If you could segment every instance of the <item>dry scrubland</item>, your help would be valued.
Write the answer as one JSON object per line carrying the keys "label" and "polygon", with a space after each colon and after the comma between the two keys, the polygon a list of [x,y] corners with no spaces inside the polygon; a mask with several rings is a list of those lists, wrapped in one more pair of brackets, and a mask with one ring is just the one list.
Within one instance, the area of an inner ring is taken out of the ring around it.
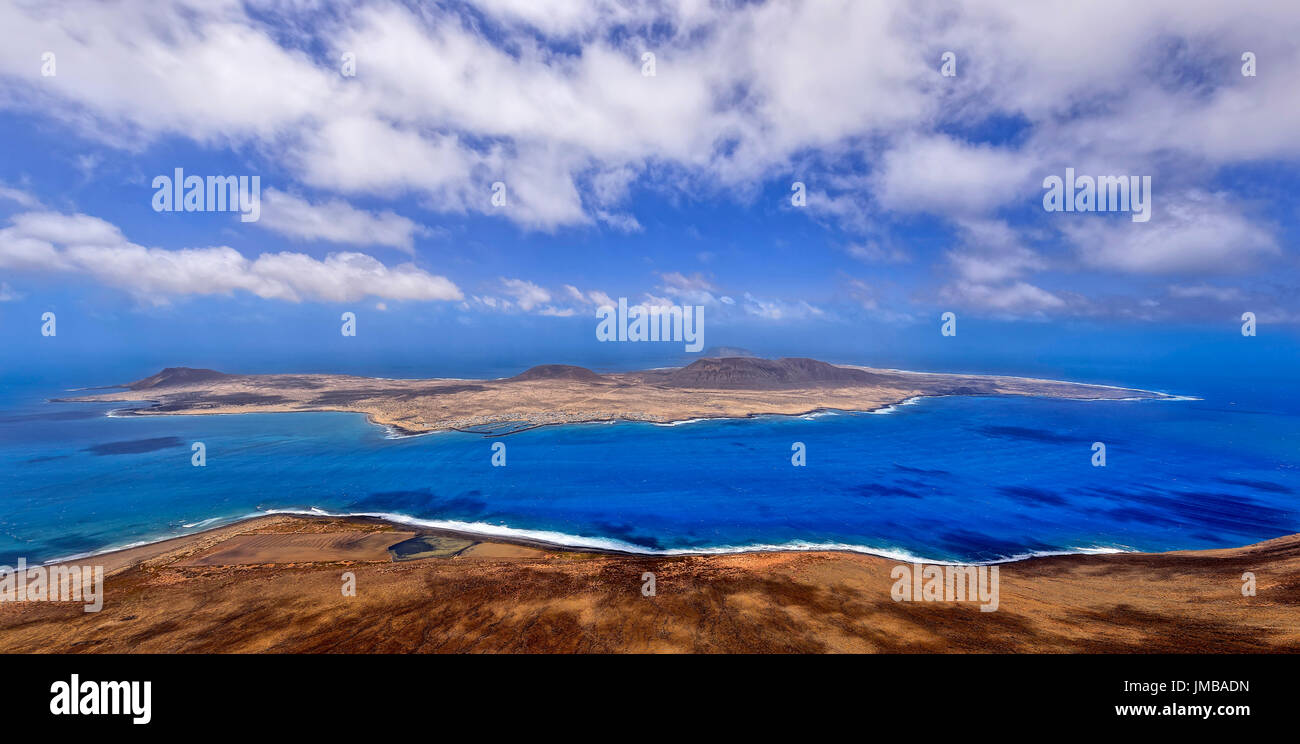
{"label": "dry scrubland", "polygon": [[[7,652],[1147,652],[1294,652],[1300,649],[1300,537],[1293,536],[1233,550],[1155,554],[1079,555],[1032,559],[1000,567],[1000,607],[983,613],[975,603],[905,603],[890,599],[892,560],[852,553],[784,552],[666,558],[567,551],[541,545],[424,530],[370,520],[272,516],[94,559],[110,569],[102,612],[85,614],[79,604],[0,604],[0,651]],[[1257,575],[1258,596],[1242,597],[1240,576],[1247,570]],[[642,573],[656,573],[657,597],[641,596]],[[342,596],[342,573],[356,574],[356,597]],[[409,546],[419,537],[409,560],[397,560],[393,546]]]}

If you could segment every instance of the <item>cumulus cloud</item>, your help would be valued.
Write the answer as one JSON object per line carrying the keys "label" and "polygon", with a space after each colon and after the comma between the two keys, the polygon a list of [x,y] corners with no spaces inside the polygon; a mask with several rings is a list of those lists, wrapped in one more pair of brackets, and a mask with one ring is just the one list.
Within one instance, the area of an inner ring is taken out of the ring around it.
{"label": "cumulus cloud", "polygon": [[1066,309],[1069,304],[1064,299],[1025,280],[1026,276],[1047,268],[1047,261],[1038,253],[1024,244],[1019,232],[1002,220],[966,219],[958,222],[959,246],[947,252],[946,256],[957,277],[940,289],[939,298],[953,307],[991,312],[1003,316],[1020,314],[1039,315]]}
{"label": "cumulus cloud", "polygon": [[991,209],[1013,201],[1028,201],[1036,167],[1035,158],[1025,153],[978,145],[963,144],[945,136],[908,139],[889,151],[884,157],[880,169],[873,179],[879,201],[886,208],[904,212],[924,211],[955,216],[986,213]]}
{"label": "cumulus cloud", "polygon": [[721,300],[713,294],[715,289],[713,284],[698,273],[688,276],[678,272],[661,273],[663,284],[659,289],[675,299],[682,304],[705,305],[715,305]]}
{"label": "cumulus cloud", "polygon": [[1148,223],[1130,223],[1128,219],[1089,219],[1092,215],[1064,222],[1062,229],[1085,264],[1098,268],[1138,274],[1217,273],[1237,273],[1253,268],[1260,259],[1280,253],[1275,239],[1265,226],[1243,214],[1228,194],[1192,191],[1153,201],[1153,216]]}
{"label": "cumulus cloud", "polygon": [[592,305],[597,307],[612,306],[617,304],[609,295],[602,291],[598,290],[592,290],[585,293],[573,285],[564,285],[564,289],[566,293],[571,300],[584,305]]}
{"label": "cumulus cloud", "polygon": [[[725,3],[673,0],[642,5],[609,0],[475,0],[469,5],[495,24],[486,30],[475,15],[453,7],[425,13],[391,2],[315,10],[308,24],[298,4],[233,2],[117,3],[67,0],[37,4],[9,3],[0,8],[0,25],[10,32],[0,57],[6,99],[52,115],[122,148],[137,148],[141,137],[182,136],[204,143],[246,142],[286,149],[301,182],[345,193],[421,192],[435,210],[485,211],[491,182],[510,186],[511,207],[493,213],[532,228],[598,224],[635,231],[635,216],[622,210],[631,180],[645,178],[648,163],[667,163],[707,187],[746,185],[784,171],[798,154],[819,149],[831,156],[877,142],[880,166],[864,188],[887,209],[974,212],[1015,201],[1036,152],[1080,160],[1098,145],[1139,156],[1172,151],[1224,160],[1300,153],[1288,73],[1300,60],[1294,44],[1300,22],[1286,0],[1256,3],[1243,14],[1171,0],[1036,4],[983,0],[954,9],[908,2]],[[1231,61],[1248,45],[1269,61],[1249,89],[1216,80],[1208,91],[1149,73],[1161,39],[1190,40],[1201,60]],[[996,116],[1025,118],[1030,136],[1005,147],[962,141],[939,128]],[[59,49],[60,75],[33,85],[30,62],[47,49]],[[937,77],[939,51],[962,49],[958,78]],[[358,55],[356,79],[339,75],[337,58],[348,50]],[[657,58],[655,77],[641,76],[641,54],[653,45]]]}
{"label": "cumulus cloud", "polygon": [[1022,277],[1027,273],[1045,268],[1046,263],[1039,254],[1025,245],[1022,241],[1020,233],[1005,222],[998,220],[964,220],[959,223],[959,232],[963,242],[958,248],[948,252],[947,257],[961,279],[976,283],[991,283]]}
{"label": "cumulus cloud", "polygon": [[[288,148],[299,179],[308,184],[350,193],[423,192],[438,210],[481,210],[492,181],[505,181],[516,198],[502,216],[540,229],[605,221],[622,230],[634,224],[613,208],[649,162],[668,162],[722,185],[743,184],[785,168],[795,154],[813,147],[838,150],[875,136],[890,141],[875,186],[889,208],[981,209],[1007,199],[1027,165],[1023,152],[960,142],[931,130],[954,110],[969,118],[1004,112],[1029,114],[1045,142],[1060,134],[1054,115],[1096,90],[1089,83],[1110,73],[1122,92],[1156,28],[1242,39],[1261,18],[1192,12],[1169,0],[1136,6],[1112,0],[1130,21],[1116,34],[1105,7],[1014,10],[1009,3],[974,2],[956,24],[925,4],[840,2],[743,4],[734,6],[680,0],[635,7],[610,0],[547,3],[479,0],[477,8],[506,27],[492,35],[454,12],[424,13],[387,3],[335,9],[306,26],[293,5],[259,6],[256,16],[241,2],[102,4],[67,0],[39,5],[6,4],[0,15],[11,40],[0,53],[0,71],[11,99],[61,118],[120,147],[134,147],[138,137],[185,136],[204,143],[249,142]],[[1140,150],[1177,141],[1190,152],[1216,142],[1225,155],[1294,149],[1295,112],[1273,99],[1223,89],[1208,99],[1171,96],[1169,126],[1209,121],[1192,134],[1119,126]],[[962,68],[963,94],[941,88],[935,74],[935,44],[973,49]],[[59,49],[62,76],[32,86],[29,65],[46,48]],[[637,31],[649,27],[663,29],[656,38],[657,75],[642,77],[640,55],[650,45]],[[1297,24],[1278,2],[1257,10],[1281,31]],[[342,51],[359,53],[357,79],[339,76],[336,63]],[[1297,60],[1295,50],[1278,43],[1275,70]],[[1230,123],[1266,131],[1242,138],[1219,132]],[[1077,49],[1104,63],[1080,64],[1062,49]],[[1262,86],[1286,85],[1284,74],[1259,79]],[[329,50],[322,60],[302,51],[313,45]],[[547,43],[555,35],[576,52]]]}
{"label": "cumulus cloud", "polygon": [[[420,8],[389,2],[338,5],[220,0],[170,2],[61,0],[43,3],[0,3],[0,107],[38,113],[127,152],[171,137],[251,153],[286,171],[282,219],[264,215],[268,227],[295,238],[410,250],[419,229],[395,213],[355,210],[335,197],[414,197],[421,206],[448,215],[491,215],[532,231],[577,228],[635,233],[645,229],[634,194],[657,190],[685,198],[755,199],[772,182],[798,175],[809,184],[807,214],[845,233],[832,239],[864,262],[901,263],[901,254],[871,231],[887,216],[936,216],[956,229],[961,243],[941,252],[947,294],[994,308],[1027,307],[1033,313],[1074,306],[1034,274],[1073,266],[1044,259],[1046,241],[1010,215],[1039,204],[1041,177],[1070,165],[1089,173],[1158,173],[1161,188],[1184,196],[1157,199],[1152,223],[1131,226],[1099,215],[1054,215],[1047,229],[1060,232],[1084,269],[1137,275],[1208,272],[1261,264],[1281,253],[1268,231],[1208,190],[1220,166],[1300,157],[1293,70],[1300,68],[1300,19],[1291,0],[1261,0],[1239,10],[1178,0],[1021,3],[1013,0],[974,0],[957,8],[935,3],[856,1],[728,3],[693,0],[478,0]],[[51,266],[73,258],[57,241],[12,237],[7,260]],[[715,289],[677,287],[665,280],[656,295],[724,302]],[[59,76],[36,78],[33,61],[49,48],[58,51]],[[1259,54],[1259,76],[1244,79],[1238,71],[1243,48]],[[0,188],[0,197],[29,210],[42,209],[28,193]],[[940,53],[958,51],[958,77],[938,76]],[[344,51],[357,54],[357,77],[340,76],[337,62]],[[641,54],[656,52],[656,76],[641,75]],[[493,206],[491,185],[500,180],[507,188],[507,205]],[[1016,232],[996,248],[979,230]],[[315,203],[288,195],[300,185],[322,195]],[[532,311],[569,306],[524,296]],[[499,302],[523,306],[507,291]]]}
{"label": "cumulus cloud", "polygon": [[0,268],[16,271],[85,275],[150,302],[163,303],[173,297],[247,292],[262,298],[298,302],[306,300],[340,302],[372,297],[395,300],[429,301],[462,299],[461,291],[450,280],[427,272],[409,263],[389,267],[370,255],[353,252],[330,253],[322,260],[299,252],[264,253],[253,260],[226,246],[179,249],[149,248],[129,242],[115,225],[89,215],[43,212],[16,215],[11,225],[0,230]]}
{"label": "cumulus cloud", "polygon": [[502,278],[501,282],[504,292],[514,298],[516,304],[526,312],[551,301],[551,294],[545,289],[534,283],[521,279],[516,278],[512,279]]}
{"label": "cumulus cloud", "polygon": [[618,303],[604,292],[599,290],[584,291],[571,284],[562,285],[561,291],[553,292],[542,286],[531,281],[519,278],[499,278],[500,291],[511,299],[487,295],[476,296],[472,298],[479,306],[492,310],[505,312],[518,311],[552,317],[569,317],[581,314],[589,314],[595,307],[614,306]]}
{"label": "cumulus cloud", "polygon": [[1023,313],[1038,314],[1063,308],[1067,302],[1055,294],[1023,281],[1014,281],[996,285],[980,284],[959,280],[947,286],[940,292],[943,299],[963,306],[1002,313],[1019,314]]}
{"label": "cumulus cloud", "polygon": [[292,238],[358,245],[383,245],[414,253],[414,237],[428,233],[428,229],[390,211],[376,213],[356,209],[344,201],[336,199],[313,203],[303,198],[273,189],[268,189],[263,193],[261,218],[256,224]]}

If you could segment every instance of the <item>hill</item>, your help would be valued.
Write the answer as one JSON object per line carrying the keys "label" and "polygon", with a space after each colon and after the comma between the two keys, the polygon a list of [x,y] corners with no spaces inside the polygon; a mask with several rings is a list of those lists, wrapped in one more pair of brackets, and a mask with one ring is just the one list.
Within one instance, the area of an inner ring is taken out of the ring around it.
{"label": "hill", "polygon": [[546,364],[532,367],[520,374],[507,379],[511,381],[546,380],[568,380],[594,382],[598,382],[604,379],[598,374],[586,368],[578,366],[561,364]]}
{"label": "hill", "polygon": [[142,390],[225,380],[235,376],[208,369],[202,369],[183,367],[174,367],[165,369],[154,375],[128,384],[124,387],[133,390]]}

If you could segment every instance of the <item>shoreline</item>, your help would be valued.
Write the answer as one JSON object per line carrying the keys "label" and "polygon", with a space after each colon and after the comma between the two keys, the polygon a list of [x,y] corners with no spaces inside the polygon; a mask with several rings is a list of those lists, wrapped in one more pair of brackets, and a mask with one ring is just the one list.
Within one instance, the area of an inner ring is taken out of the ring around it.
{"label": "shoreline", "polygon": [[[47,403],[82,403],[135,402],[151,404],[147,407],[110,409],[104,416],[111,418],[186,416],[210,416],[289,413],[353,413],[363,415],[368,424],[386,430],[388,440],[399,440],[451,432],[479,435],[485,438],[501,438],[541,428],[598,424],[638,423],[664,427],[716,421],[741,421],[768,418],[804,418],[831,415],[884,415],[897,412],[900,407],[915,405],[925,400],[958,397],[991,399],[1021,397],[1083,402],[1182,402],[1204,400],[1198,397],[1157,391],[1101,385],[1095,386],[1144,393],[1152,397],[1100,398],[1071,398],[1046,395],[1028,395],[986,394],[982,395],[918,394],[879,404],[871,408],[843,408],[820,406],[805,411],[789,412],[757,412],[735,415],[698,416],[660,421],[641,418],[610,417],[534,423],[498,433],[477,431],[468,428],[452,426],[432,429],[413,429],[384,420],[370,412],[341,408],[317,408],[298,410],[209,411],[205,410],[152,411],[165,403],[160,399],[97,401],[74,398],[48,398]],[[1068,384],[1089,385],[1093,384],[1062,381]]]}
{"label": "shoreline", "polygon": [[[176,542],[198,540],[217,533],[247,527],[267,518],[282,517],[308,521],[356,521],[398,530],[483,542],[500,543],[557,552],[577,552],[597,555],[655,559],[826,553],[864,556],[903,563],[961,566],[1005,566],[1047,559],[1114,555],[1149,556],[1243,549],[1258,543],[1223,548],[1183,549],[1155,552],[1109,547],[1083,547],[1061,550],[1039,551],[978,561],[958,561],[917,556],[906,551],[859,544],[794,541],[786,543],[653,550],[610,538],[590,537],[548,531],[445,520],[426,519],[385,512],[332,512],[321,510],[273,509],[241,516],[188,533],[160,537],[53,559],[32,565],[50,566],[149,550]],[[1263,541],[1292,537],[1284,534]],[[223,518],[201,519],[200,524]]]}
{"label": "shoreline", "polygon": [[[276,518],[287,518],[308,523],[356,522],[399,531],[409,531],[415,528],[419,533],[484,542],[500,543],[559,552],[577,552],[613,556],[636,557],[646,555],[636,552],[589,546],[569,545],[517,535],[503,535],[450,528],[421,526],[372,513],[334,514],[321,511],[285,510],[267,511],[236,517],[227,522],[206,526],[193,532],[137,541],[123,545],[54,559],[37,564],[29,564],[29,568],[44,567],[84,562],[88,559],[129,558],[141,553],[164,553],[234,531],[241,532]],[[223,519],[217,517],[199,523]]]}
{"label": "shoreline", "polygon": [[[101,556],[105,577],[102,612],[87,612],[80,602],[0,602],[0,652],[18,653],[984,653],[1299,653],[1300,534],[1231,549],[1038,557],[1001,565],[991,597],[901,599],[897,594],[899,561],[873,555],[825,550],[691,555],[644,555],[587,549],[566,550],[541,542],[412,527],[377,518],[271,514]],[[1243,592],[1242,572],[1252,572],[1251,593]]]}

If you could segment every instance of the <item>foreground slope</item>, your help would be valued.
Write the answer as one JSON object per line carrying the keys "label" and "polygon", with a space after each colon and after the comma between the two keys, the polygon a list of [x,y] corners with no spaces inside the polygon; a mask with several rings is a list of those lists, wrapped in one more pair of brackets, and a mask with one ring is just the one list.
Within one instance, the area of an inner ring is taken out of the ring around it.
{"label": "foreground slope", "polygon": [[[184,538],[82,561],[103,563],[110,572],[101,613],[84,613],[80,604],[0,603],[0,652],[1157,652],[1300,652],[1300,535],[1237,549],[1156,554],[1074,555],[1031,559],[1001,566],[998,610],[983,613],[975,603],[892,601],[892,560],[847,552],[785,552],[669,557],[594,554],[361,520],[272,516]],[[1242,574],[1248,570],[1257,576],[1257,596],[1242,596]],[[344,571],[356,576],[356,596],[342,596]],[[656,597],[642,596],[645,572],[656,575]]]}

